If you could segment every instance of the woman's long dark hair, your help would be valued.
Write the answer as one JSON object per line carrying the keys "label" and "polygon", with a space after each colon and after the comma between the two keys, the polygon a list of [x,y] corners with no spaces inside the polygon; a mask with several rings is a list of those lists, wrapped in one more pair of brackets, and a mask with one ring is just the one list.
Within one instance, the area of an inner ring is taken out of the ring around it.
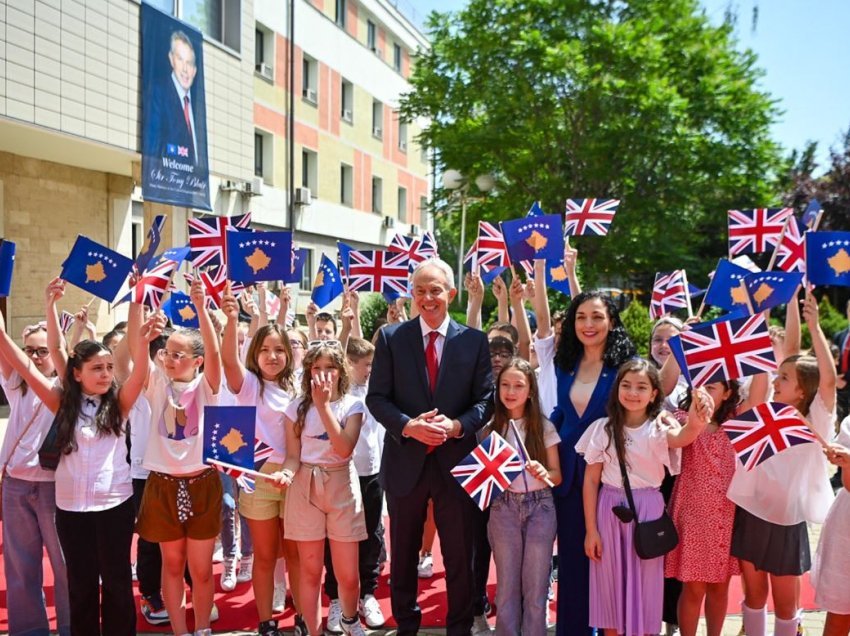
{"label": "woman's long dark hair", "polygon": [[515,356],[501,370],[496,382],[497,397],[495,401],[492,429],[508,441],[513,439],[509,429],[509,416],[506,409],[498,397],[499,381],[507,370],[516,369],[525,376],[529,386],[529,393],[523,415],[525,422],[525,438],[524,443],[529,455],[529,459],[540,462],[544,467],[549,468],[546,458],[546,448],[544,442],[544,435],[543,418],[540,407],[538,386],[535,373],[529,362]]}
{"label": "woman's long dark hair", "polygon": [[653,419],[660,413],[664,398],[659,371],[652,363],[640,358],[634,358],[622,364],[619,368],[615,383],[610,393],[607,407],[608,419],[604,427],[609,439],[606,454],[613,441],[618,458],[622,458],[624,463],[627,463],[624,426],[625,427],[626,412],[619,399],[619,387],[625,375],[630,372],[641,373],[646,373],[656,394],[654,399],[647,406],[647,419]]}
{"label": "woman's long dark hair", "polygon": [[[112,353],[108,347],[98,342],[90,340],[83,340],[76,345],[68,361],[64,378],[62,396],[56,416],[57,428],[57,443],[63,454],[68,454],[78,449],[75,434],[76,423],[80,416],[83,394],[81,384],[74,378],[74,370],[80,370],[82,366],[100,352]],[[117,385],[114,379],[112,385],[106,393],[100,396],[100,404],[96,413],[94,424],[96,429],[101,436],[111,433],[119,437],[124,431],[117,396]]]}
{"label": "woman's long dark hair", "polygon": [[590,300],[599,299],[604,303],[610,321],[611,327],[607,337],[603,359],[604,365],[613,368],[618,368],[622,363],[636,355],[636,349],[628,335],[623,324],[617,307],[610,296],[599,291],[590,291],[581,293],[572,300],[562,324],[560,341],[556,355],[555,362],[562,371],[570,372],[574,370],[584,354],[584,346],[577,337],[575,325],[577,311],[582,304]]}

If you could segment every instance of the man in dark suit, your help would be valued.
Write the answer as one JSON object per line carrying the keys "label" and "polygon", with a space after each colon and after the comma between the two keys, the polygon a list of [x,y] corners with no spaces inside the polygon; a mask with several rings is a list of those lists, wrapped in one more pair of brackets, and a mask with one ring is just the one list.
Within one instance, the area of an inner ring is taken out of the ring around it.
{"label": "man in dark suit", "polygon": [[[850,413],[850,325],[848,327],[834,334],[833,343],[837,346],[839,351],[838,358],[837,399],[836,403],[838,424]],[[834,488],[838,489],[842,487],[841,474],[841,467],[832,477],[831,482]],[[850,323],[850,300],[848,300],[845,311]]]}
{"label": "man in dark suit", "polygon": [[434,517],[439,534],[446,575],[448,605],[446,624],[448,636],[468,635],[472,627],[474,594],[472,577],[474,517],[479,512],[470,498],[449,471],[477,445],[476,432],[486,424],[492,409],[493,380],[487,339],[483,332],[456,323],[448,314],[448,305],[456,294],[451,266],[437,259],[420,264],[412,277],[413,299],[420,316],[401,324],[383,329],[378,338],[366,403],[371,413],[386,429],[380,479],[386,492],[390,521],[391,545],[391,601],[400,636],[417,634],[422,617],[417,601],[418,584],[417,563],[429,498],[434,501]]}

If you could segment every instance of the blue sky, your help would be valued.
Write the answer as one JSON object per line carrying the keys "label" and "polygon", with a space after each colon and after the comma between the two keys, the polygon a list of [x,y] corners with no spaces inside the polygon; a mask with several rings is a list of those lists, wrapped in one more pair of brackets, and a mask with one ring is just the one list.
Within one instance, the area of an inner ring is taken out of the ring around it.
{"label": "blue sky", "polygon": [[[822,168],[828,157],[828,148],[841,145],[842,135],[850,126],[850,76],[846,67],[850,56],[850,34],[846,31],[850,21],[850,0],[701,0],[710,18],[717,23],[723,19],[725,8],[731,4],[737,10],[739,17],[737,30],[740,46],[751,48],[757,53],[760,65],[767,73],[762,79],[763,88],[780,101],[780,106],[785,112],[774,125],[774,136],[786,149],[801,148],[810,140],[818,142],[818,156]],[[419,25],[431,10],[444,11],[460,10],[467,0],[397,0],[398,7]],[[757,3],[759,7],[757,29],[752,31],[752,8]]]}

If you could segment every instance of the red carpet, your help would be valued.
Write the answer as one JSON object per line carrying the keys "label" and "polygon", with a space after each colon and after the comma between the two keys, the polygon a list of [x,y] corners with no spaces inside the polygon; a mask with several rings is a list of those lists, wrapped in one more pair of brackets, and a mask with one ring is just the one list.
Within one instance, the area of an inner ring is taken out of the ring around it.
{"label": "red carpet", "polygon": [[[214,567],[216,583],[215,601],[220,611],[220,619],[212,626],[216,632],[238,630],[251,630],[256,628],[257,617],[250,583],[240,584],[233,592],[227,593],[220,591],[218,583],[222,567],[220,563]],[[420,579],[420,596],[419,600],[423,615],[422,627],[439,627],[444,625],[446,602],[444,573],[439,552],[439,539],[434,546],[435,573],[432,579]],[[387,581],[388,565],[381,577],[376,595],[388,620],[387,627],[394,626],[391,616]],[[43,563],[48,610],[52,628],[55,629],[55,610],[53,604],[53,577],[45,554]],[[0,633],[8,632],[8,613],[6,595],[7,588],[4,569],[0,566]],[[739,614],[742,596],[740,578],[734,577],[730,589],[728,614]],[[809,581],[809,576],[804,575],[802,590],[802,605],[804,609],[816,609],[814,602],[814,591]],[[138,625],[139,631],[169,633],[167,626],[159,628],[149,625],[139,614]],[[495,567],[491,566],[490,577],[488,584],[488,595],[492,601],[495,595]],[[289,628],[293,622],[293,611],[289,607],[281,617],[281,626]],[[554,618],[555,602],[549,604]],[[2,542],[0,542],[0,561],[2,561]]]}

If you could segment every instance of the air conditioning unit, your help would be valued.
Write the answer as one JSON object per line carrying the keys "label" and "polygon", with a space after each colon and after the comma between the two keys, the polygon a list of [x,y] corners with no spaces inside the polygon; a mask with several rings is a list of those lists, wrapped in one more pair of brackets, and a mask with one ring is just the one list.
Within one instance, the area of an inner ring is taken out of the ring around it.
{"label": "air conditioning unit", "polygon": [[407,149],[407,142],[404,140],[400,140],[398,146],[400,151],[406,151]]}
{"label": "air conditioning unit", "polygon": [[395,220],[394,217],[389,216],[385,216],[384,218],[383,225],[385,228],[394,228],[395,224]]}
{"label": "air conditioning unit", "polygon": [[254,177],[249,181],[245,182],[243,188],[243,193],[248,196],[261,196],[263,188],[263,179],[260,177]]}
{"label": "air conditioning unit", "polygon": [[353,113],[351,109],[343,109],[342,113],[342,117],[345,121],[352,122],[353,120]]}
{"label": "air conditioning unit", "polygon": [[220,191],[227,192],[235,191],[238,189],[238,185],[235,181],[231,180],[222,180],[219,185]]}
{"label": "air conditioning unit", "polygon": [[303,97],[307,100],[313,103],[317,103],[317,93],[316,89],[310,88],[305,88],[303,91]]}
{"label": "air conditioning unit", "polygon": [[311,192],[309,188],[305,187],[299,187],[295,189],[295,203],[301,205],[307,205],[311,204],[312,198]]}
{"label": "air conditioning unit", "polygon": [[272,66],[266,63],[262,62],[255,65],[255,71],[263,77],[269,80],[273,80],[273,70]]}
{"label": "air conditioning unit", "polygon": [[412,236],[419,236],[420,234],[420,228],[418,225],[412,224],[410,225],[409,234]]}
{"label": "air conditioning unit", "polygon": [[379,127],[374,127],[373,130],[373,136],[379,138],[383,137],[382,136],[382,129]]}

